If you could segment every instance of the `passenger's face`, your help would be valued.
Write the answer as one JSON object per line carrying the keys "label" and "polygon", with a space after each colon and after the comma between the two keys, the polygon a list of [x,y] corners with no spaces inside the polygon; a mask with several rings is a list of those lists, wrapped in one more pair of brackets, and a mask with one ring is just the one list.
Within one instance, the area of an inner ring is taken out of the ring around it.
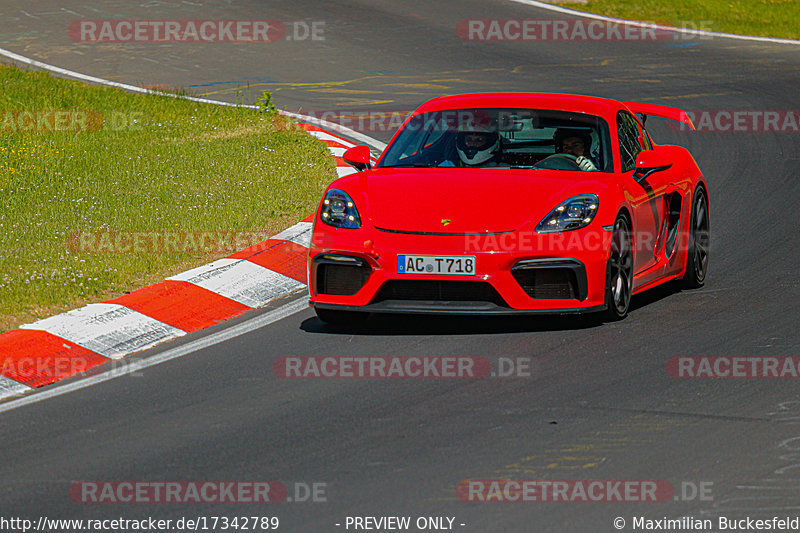
{"label": "passenger's face", "polygon": [[584,141],[579,137],[567,137],[562,141],[563,152],[569,154],[576,156],[585,156],[585,148]]}

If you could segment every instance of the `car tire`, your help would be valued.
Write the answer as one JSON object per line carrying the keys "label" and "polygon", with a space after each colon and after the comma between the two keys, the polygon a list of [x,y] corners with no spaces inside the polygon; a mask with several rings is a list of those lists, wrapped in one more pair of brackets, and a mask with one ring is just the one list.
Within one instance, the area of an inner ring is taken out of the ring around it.
{"label": "car tire", "polygon": [[685,273],[681,281],[682,288],[692,289],[701,288],[704,284],[708,268],[710,233],[710,223],[707,196],[703,187],[698,187],[693,198],[688,241]]}
{"label": "car tire", "polygon": [[369,318],[369,313],[349,311],[343,311],[327,309],[321,309],[315,307],[315,311],[320,320],[332,326],[355,326],[362,325]]}
{"label": "car tire", "polygon": [[624,214],[620,214],[615,221],[612,231],[611,248],[607,265],[605,292],[606,311],[604,317],[606,321],[617,321],[623,319],[628,312],[632,295],[633,283],[633,246],[629,219]]}

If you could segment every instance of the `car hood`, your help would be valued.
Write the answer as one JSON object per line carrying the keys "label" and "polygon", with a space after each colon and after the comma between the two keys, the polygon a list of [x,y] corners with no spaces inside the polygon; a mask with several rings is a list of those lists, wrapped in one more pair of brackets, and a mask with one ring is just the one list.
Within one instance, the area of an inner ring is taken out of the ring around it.
{"label": "car hood", "polygon": [[[545,170],[477,169],[416,168],[412,169],[378,169],[362,173],[362,190],[366,191],[367,216],[377,228],[395,231],[437,233],[494,233],[514,231],[529,222],[537,223],[560,202],[568,198],[577,183],[586,179],[583,173]],[[592,192],[591,188],[580,186],[580,192]]]}

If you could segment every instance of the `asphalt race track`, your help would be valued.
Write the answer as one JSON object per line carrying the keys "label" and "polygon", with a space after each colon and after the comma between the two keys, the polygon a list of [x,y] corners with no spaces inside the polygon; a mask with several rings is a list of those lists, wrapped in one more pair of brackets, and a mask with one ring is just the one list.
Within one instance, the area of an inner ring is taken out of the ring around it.
{"label": "asphalt race track", "polygon": [[[679,356],[800,356],[800,293],[797,279],[800,134],[796,131],[677,131],[652,118],[648,125],[657,142],[684,144],[694,155],[710,184],[712,231],[710,274],[704,289],[693,291],[656,290],[634,298],[631,314],[612,325],[574,318],[378,318],[362,330],[330,330],[307,309],[263,328],[129,376],[0,413],[0,515],[59,518],[278,516],[281,532],[344,532],[347,516],[454,516],[453,530],[468,532],[611,532],[615,517],[624,518],[630,531],[633,519],[800,516],[800,397],[797,379],[675,379],[665,371],[668,359]],[[133,84],[181,86],[216,99],[250,102],[264,90],[272,91],[278,106],[289,111],[352,110],[408,110],[435,95],[474,91],[546,91],[580,93],[701,110],[798,110],[800,46],[713,38],[644,42],[466,42],[455,31],[461,19],[551,19],[565,16],[509,1],[415,1],[359,0],[260,2],[107,1],[92,9],[82,2],[4,0],[0,12],[0,48],[83,73]],[[324,40],[285,40],[264,44],[120,43],[99,45],[72,41],[66,31],[70,20],[105,19],[269,19],[324,23]],[[530,358],[529,377],[464,380],[296,380],[276,378],[272,364],[278,357],[312,355],[397,356],[480,356],[497,365],[500,358]],[[294,491],[295,483],[324,483],[324,500],[268,504],[86,504],[71,500],[69,486],[78,481],[278,480]],[[675,497],[661,502],[468,503],[457,499],[456,486],[461,480],[499,478],[538,480],[667,480],[675,489]],[[390,131],[364,131],[385,142]],[[708,492],[691,496],[702,483]]]}

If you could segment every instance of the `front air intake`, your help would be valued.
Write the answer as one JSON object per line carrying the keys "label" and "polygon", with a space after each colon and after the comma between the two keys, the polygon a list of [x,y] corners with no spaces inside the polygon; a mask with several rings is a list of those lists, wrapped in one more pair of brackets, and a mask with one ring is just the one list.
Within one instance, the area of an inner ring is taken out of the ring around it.
{"label": "front air intake", "polygon": [[587,282],[584,264],[572,259],[542,259],[521,261],[514,266],[511,271],[514,278],[527,295],[535,299],[571,299],[584,300],[587,296]]}
{"label": "front air intake", "polygon": [[316,275],[316,290],[317,294],[336,295],[354,295],[364,286],[372,270],[365,260],[356,257],[338,256],[327,254],[315,257],[313,261]]}
{"label": "front air intake", "polygon": [[389,300],[425,301],[490,302],[503,307],[509,307],[492,285],[486,282],[455,280],[390,280],[383,285],[372,303]]}

